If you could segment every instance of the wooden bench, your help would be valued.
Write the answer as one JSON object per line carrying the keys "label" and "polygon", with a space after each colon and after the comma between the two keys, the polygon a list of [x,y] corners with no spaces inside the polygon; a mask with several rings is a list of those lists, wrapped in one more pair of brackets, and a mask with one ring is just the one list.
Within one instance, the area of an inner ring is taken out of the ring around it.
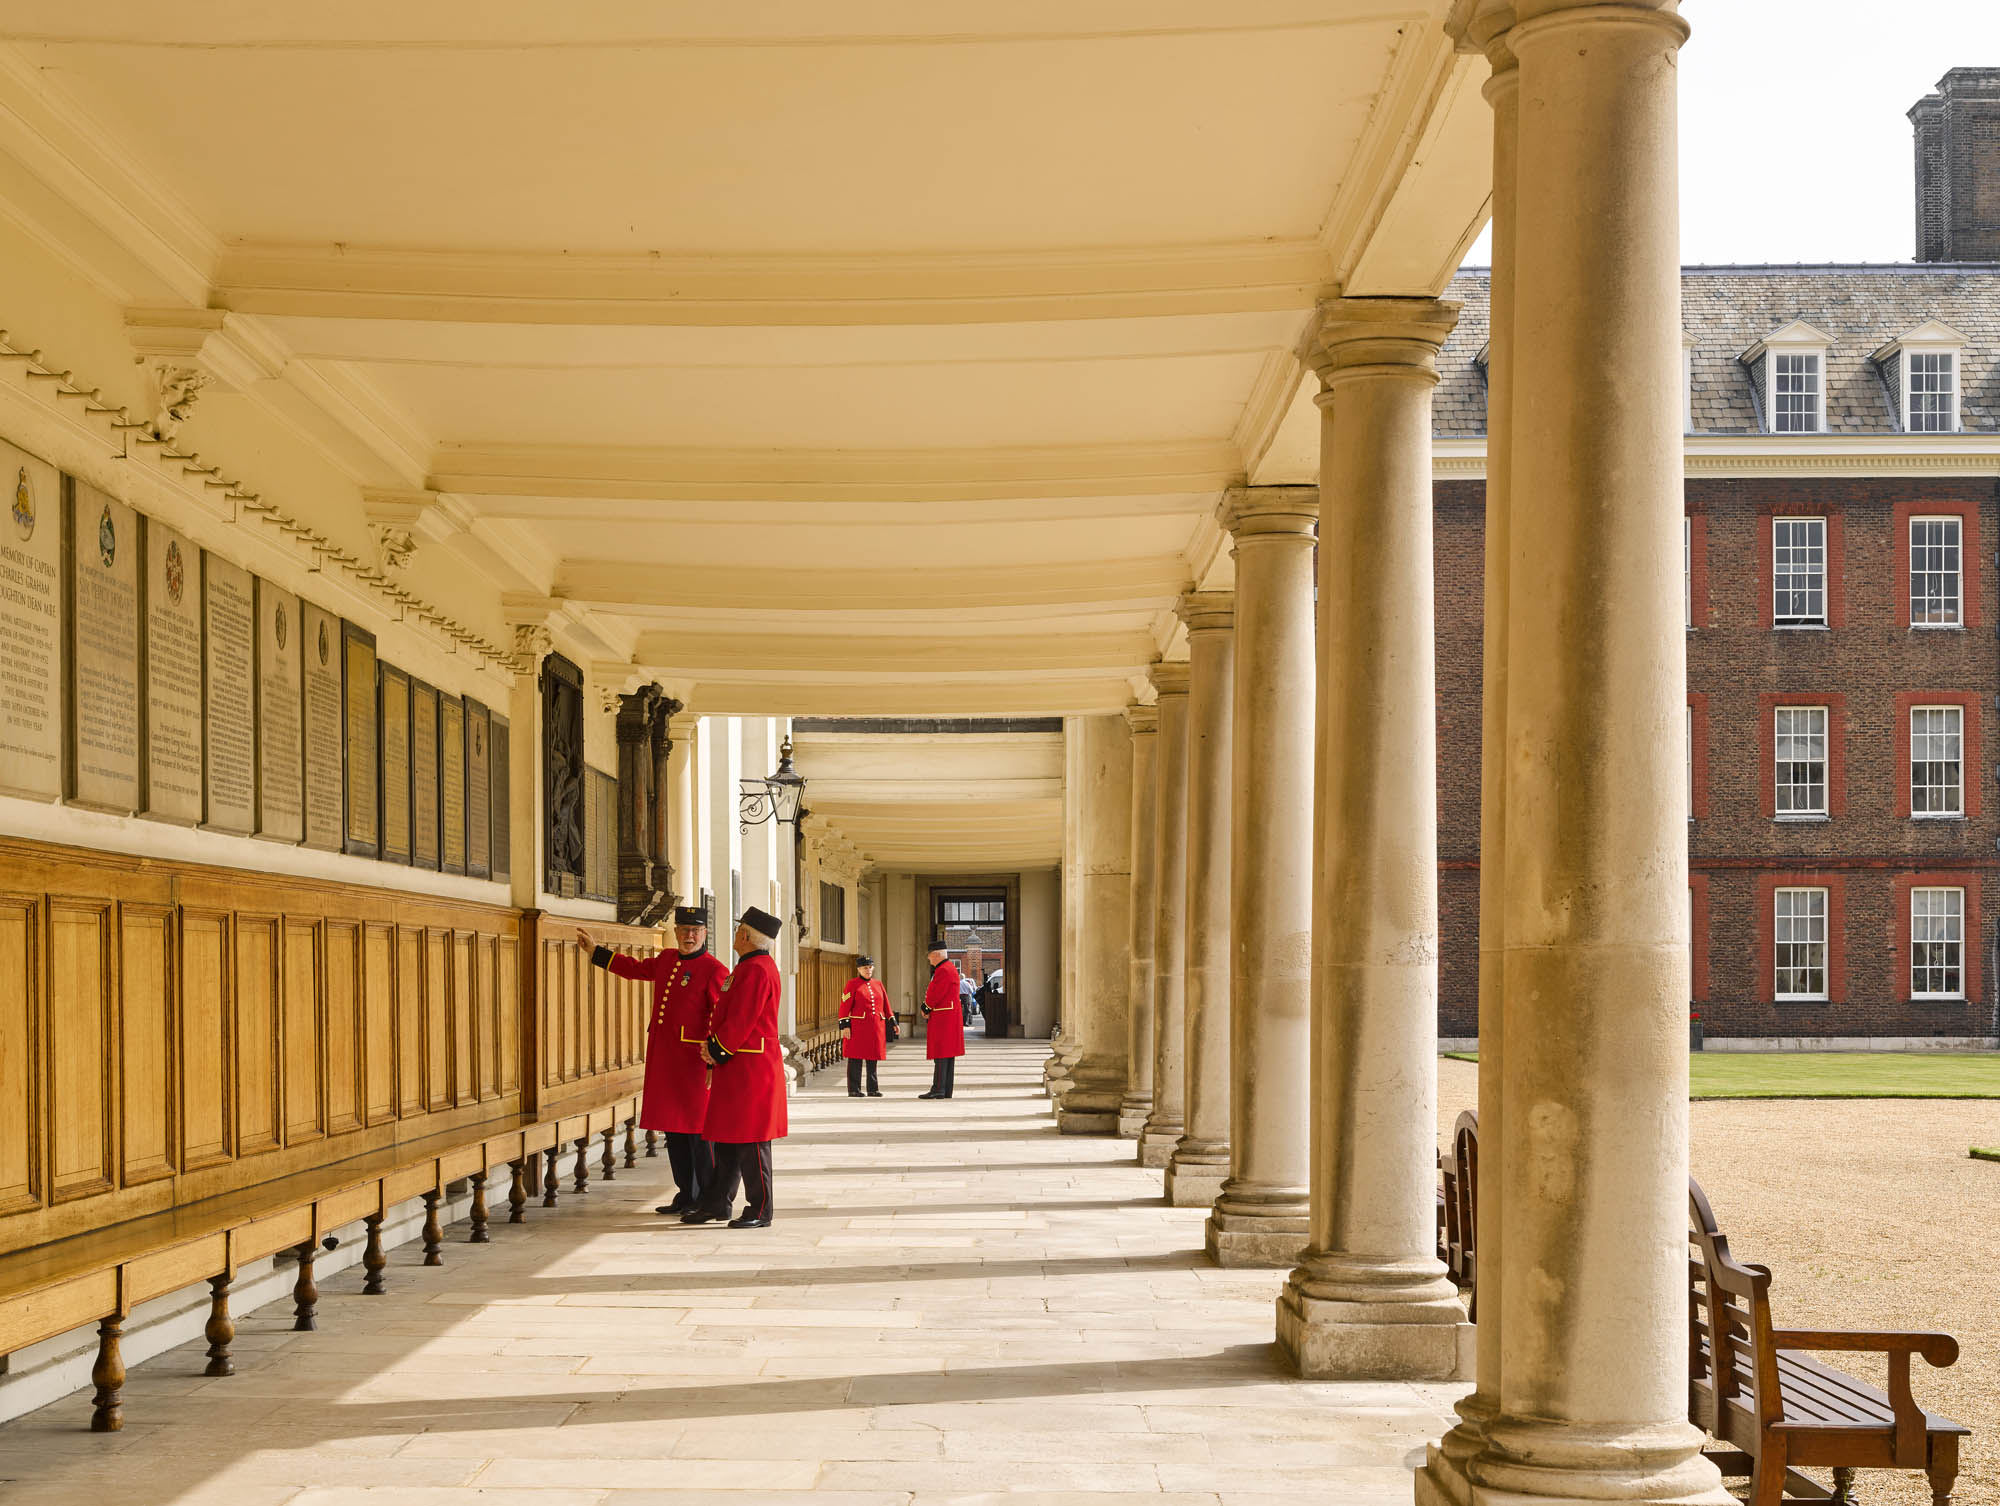
{"label": "wooden bench", "polygon": [[[1933,1367],[1949,1366],[1959,1355],[1956,1339],[1945,1333],[1774,1329],[1769,1302],[1770,1270],[1735,1260],[1700,1187],[1690,1179],[1690,1419],[1725,1447],[1710,1453],[1726,1475],[1751,1478],[1750,1506],[1774,1506],[1784,1499],[1846,1502],[1856,1468],[1923,1470],[1936,1506],[1947,1506],[1957,1472],[1959,1440],[1969,1429],[1918,1406],[1911,1391],[1911,1355],[1920,1355]],[[1811,1357],[1816,1352],[1868,1352],[1887,1356],[1888,1392]],[[1805,1466],[1832,1468],[1834,1483],[1831,1493],[1798,1472]]]}
{"label": "wooden bench", "polygon": [[293,1294],[295,1331],[316,1329],[315,1258],[329,1232],[360,1219],[366,1227],[362,1293],[377,1296],[387,1289],[381,1228],[392,1207],[420,1196],[425,1204],[424,1265],[443,1265],[439,1203],[448,1184],[469,1179],[473,1194],[468,1243],[489,1242],[488,1179],[500,1168],[508,1171],[508,1223],[524,1223],[529,1199],[539,1187],[544,1207],[558,1202],[561,1161],[574,1149],[574,1191],[587,1192],[590,1147],[601,1137],[600,1174],[615,1176],[617,1131],[622,1123],[625,1166],[637,1164],[636,1099],[628,1097],[552,1119],[522,1116],[431,1136],[82,1234],[0,1255],[0,1356],[96,1322],[100,1344],[94,1371],[93,1431],[108,1432],[122,1428],[125,1370],[119,1346],[124,1323],[136,1305],[206,1280],[210,1288],[206,1376],[232,1375],[229,1297],[238,1270],[247,1262],[292,1250],[299,1265]]}
{"label": "wooden bench", "polygon": [[1463,1111],[1455,1121],[1450,1145],[1439,1155],[1441,1182],[1438,1194],[1438,1255],[1455,1283],[1468,1292],[1468,1314],[1476,1322],[1477,1287],[1475,1250],[1478,1197],[1478,1117],[1476,1111]]}

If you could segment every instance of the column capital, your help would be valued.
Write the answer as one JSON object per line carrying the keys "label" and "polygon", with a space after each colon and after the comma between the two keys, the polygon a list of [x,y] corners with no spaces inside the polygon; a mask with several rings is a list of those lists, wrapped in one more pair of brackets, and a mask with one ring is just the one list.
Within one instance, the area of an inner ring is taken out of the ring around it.
{"label": "column capital", "polygon": [[1181,595],[1176,606],[1176,614],[1190,634],[1231,629],[1234,623],[1235,597],[1233,591],[1197,591]]}
{"label": "column capital", "polygon": [[1516,22],[1516,0],[1462,0],[1455,12],[1446,22],[1447,31],[1462,52],[1481,53],[1487,57],[1495,73],[1516,65],[1505,38]]}
{"label": "column capital", "polygon": [[1319,511],[1318,488],[1310,486],[1230,487],[1217,511],[1218,522],[1237,541],[1253,537],[1294,535],[1310,536],[1316,528]]}
{"label": "column capital", "polygon": [[1190,681],[1190,665],[1188,661],[1158,661],[1149,666],[1148,673],[1149,680],[1160,697],[1173,695],[1184,696],[1188,693]]}
{"label": "column capital", "polygon": [[1135,736],[1154,734],[1158,729],[1158,711],[1156,705],[1144,704],[1133,704],[1125,709],[1124,715],[1130,732]]}
{"label": "column capital", "polygon": [[1437,381],[1436,354],[1455,327],[1462,307],[1459,303],[1429,298],[1337,298],[1322,300],[1299,346],[1300,359],[1315,371],[1325,387],[1352,375],[1405,374],[1433,383]]}

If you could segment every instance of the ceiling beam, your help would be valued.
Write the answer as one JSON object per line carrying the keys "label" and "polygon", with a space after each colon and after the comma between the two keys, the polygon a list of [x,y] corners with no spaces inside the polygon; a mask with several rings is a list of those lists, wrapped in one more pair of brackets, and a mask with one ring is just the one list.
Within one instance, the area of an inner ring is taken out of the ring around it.
{"label": "ceiling beam", "polygon": [[222,253],[211,303],[232,312],[299,318],[462,323],[751,327],[981,324],[1270,312],[1309,309],[1332,270],[1326,248],[1313,241],[1257,241],[1232,244],[965,254],[728,256],[510,253],[455,249],[383,250],[304,245],[241,245]]}
{"label": "ceiling beam", "polygon": [[[1170,603],[1190,586],[1187,562],[1177,555],[1124,559],[941,570],[879,568],[866,570],[769,568],[752,563],[694,570],[610,560],[568,560],[557,567],[555,596],[612,610],[653,608],[692,609],[762,605],[774,613],[867,608],[873,613],[994,607],[1127,604],[1142,609]],[[663,635],[668,648],[677,635]]]}
{"label": "ceiling beam", "polygon": [[1136,690],[1131,676],[1100,675],[1065,679],[1049,677],[1021,682],[973,681],[948,685],[917,683],[889,676],[877,681],[831,680],[810,684],[704,679],[692,682],[685,700],[702,715],[785,716],[921,716],[1105,714],[1119,711],[1132,702]]}
{"label": "ceiling beam", "polygon": [[633,652],[639,662],[697,676],[720,671],[751,670],[777,674],[864,673],[876,672],[944,676],[1014,676],[1064,670],[1142,667],[1151,660],[1151,637],[1143,633],[1042,636],[1026,634],[994,634],[932,638],[880,634],[643,633]]}

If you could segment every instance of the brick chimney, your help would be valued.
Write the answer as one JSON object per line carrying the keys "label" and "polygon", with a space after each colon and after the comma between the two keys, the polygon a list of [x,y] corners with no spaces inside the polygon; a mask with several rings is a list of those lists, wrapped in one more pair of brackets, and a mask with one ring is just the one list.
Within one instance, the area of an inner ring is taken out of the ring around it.
{"label": "brick chimney", "polygon": [[1920,262],[2000,262],[2000,68],[1956,68],[1947,73],[1938,83],[1938,92],[1923,98],[1907,113],[1914,126],[1916,181],[1916,259]]}

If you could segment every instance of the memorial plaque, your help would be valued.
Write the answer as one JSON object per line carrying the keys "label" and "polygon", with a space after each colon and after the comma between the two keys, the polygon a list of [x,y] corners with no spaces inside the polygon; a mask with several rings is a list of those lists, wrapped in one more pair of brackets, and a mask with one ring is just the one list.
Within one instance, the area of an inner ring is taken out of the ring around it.
{"label": "memorial plaque", "polygon": [[342,620],[307,601],[301,605],[303,675],[304,845],[328,850],[340,851],[343,835]]}
{"label": "memorial plaque", "polygon": [[492,878],[503,880],[511,878],[511,808],[510,729],[507,719],[496,713],[490,713],[490,730],[491,850]]}
{"label": "memorial plaque", "polygon": [[490,743],[491,728],[489,711],[483,704],[468,697],[464,700],[466,733],[466,871],[469,876],[483,878],[491,877],[492,797]]}
{"label": "memorial plaque", "polygon": [[204,827],[245,836],[254,830],[256,813],[256,710],[254,693],[256,616],[252,575],[246,570],[204,551],[202,558],[204,644],[203,655]]}
{"label": "memorial plaque", "polygon": [[461,698],[440,693],[438,699],[438,725],[440,749],[440,788],[441,868],[447,873],[464,874],[466,866],[466,801],[464,707]]}
{"label": "memorial plaque", "polygon": [[586,766],[583,776],[582,803],[583,853],[581,875],[581,891],[584,898],[603,899],[605,895],[602,879],[603,855],[600,849],[601,809],[601,782],[597,771]]}
{"label": "memorial plaque", "polygon": [[203,757],[201,559],[198,549],[176,531],[150,518],[143,520],[146,555],[143,598],[143,657],[145,692],[145,751],[142,799],[146,814],[157,819],[192,825],[203,820]]}
{"label": "memorial plaque", "polygon": [[140,687],[139,592],[141,549],[137,513],[86,483],[72,479],[69,509],[68,715],[69,735],[68,796],[79,805],[130,815],[138,809],[140,773]]}
{"label": "memorial plaque", "polygon": [[6,517],[0,520],[0,791],[36,798],[55,799],[63,792],[63,681],[62,536],[59,474],[54,467],[0,440],[0,480],[4,480]]}
{"label": "memorial plaque", "polygon": [[342,622],[343,687],[343,731],[346,783],[344,850],[351,854],[371,858],[379,855],[379,716],[376,639],[351,623]]}
{"label": "memorial plaque", "polygon": [[297,843],[303,836],[303,751],[302,638],[299,597],[259,578],[256,582],[257,619],[257,835],[273,840]]}
{"label": "memorial plaque", "polygon": [[411,751],[411,680],[407,673],[385,662],[380,665],[380,855],[384,861],[407,864],[411,861],[412,818],[411,813],[412,768]]}
{"label": "memorial plaque", "polygon": [[434,869],[439,867],[439,765],[438,694],[434,687],[412,679],[410,689],[411,711],[410,756],[411,778],[411,862],[416,866]]}

